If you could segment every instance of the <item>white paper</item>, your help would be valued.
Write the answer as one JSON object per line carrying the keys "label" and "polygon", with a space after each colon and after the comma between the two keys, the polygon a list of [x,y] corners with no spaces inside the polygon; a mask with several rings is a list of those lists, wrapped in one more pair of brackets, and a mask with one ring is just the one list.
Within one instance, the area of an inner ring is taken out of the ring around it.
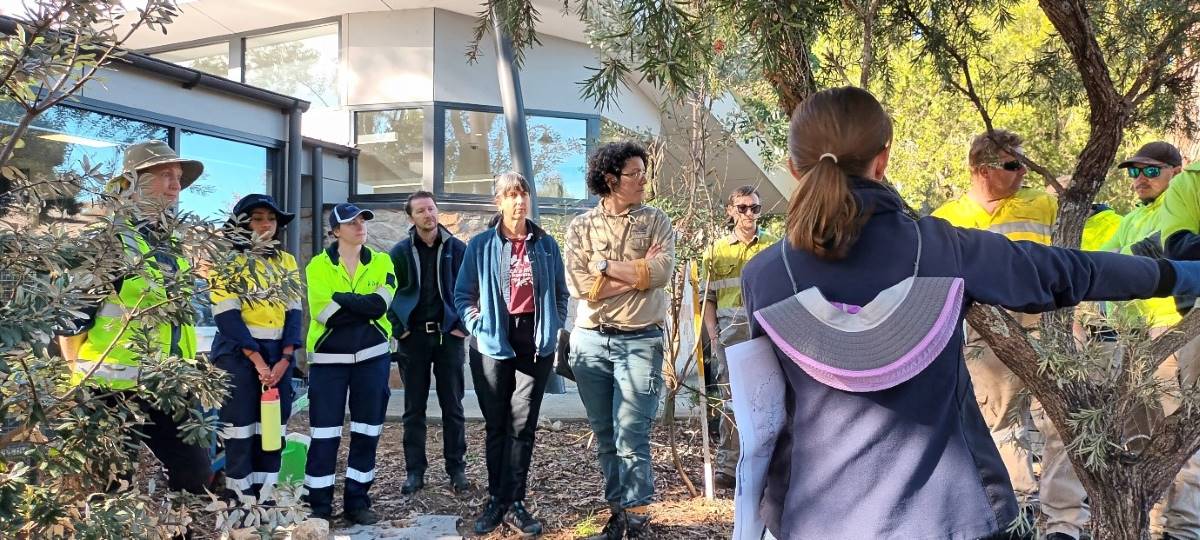
{"label": "white paper", "polygon": [[741,453],[737,466],[737,485],[734,502],[734,540],[760,540],[764,538],[765,524],[759,515],[759,507],[765,485],[766,476],[776,441],[786,422],[785,395],[786,381],[769,338],[764,336],[729,347],[725,350],[729,371],[733,411],[739,435]]}

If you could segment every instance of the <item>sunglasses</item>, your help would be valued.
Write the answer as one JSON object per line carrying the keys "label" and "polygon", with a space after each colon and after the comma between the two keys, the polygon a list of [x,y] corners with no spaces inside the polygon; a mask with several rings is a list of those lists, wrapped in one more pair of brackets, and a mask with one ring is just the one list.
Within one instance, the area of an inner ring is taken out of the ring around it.
{"label": "sunglasses", "polygon": [[739,204],[734,206],[738,214],[745,214],[748,212],[756,215],[760,213],[762,209],[762,204],[747,205],[743,205]]}
{"label": "sunglasses", "polygon": [[1133,166],[1126,168],[1130,179],[1134,179],[1138,178],[1139,174],[1151,179],[1159,177],[1162,173],[1162,168],[1158,166],[1132,167]]}
{"label": "sunglasses", "polygon": [[1018,160],[1013,160],[1005,162],[996,164],[991,164],[992,167],[1002,169],[1006,171],[1013,172],[1018,171],[1024,168],[1024,165]]}

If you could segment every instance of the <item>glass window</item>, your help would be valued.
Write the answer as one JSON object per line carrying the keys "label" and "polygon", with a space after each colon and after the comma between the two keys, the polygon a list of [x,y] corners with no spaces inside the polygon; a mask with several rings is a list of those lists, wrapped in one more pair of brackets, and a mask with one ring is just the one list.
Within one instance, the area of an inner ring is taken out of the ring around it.
{"label": "glass window", "polygon": [[[505,121],[502,113],[470,111],[446,109],[444,187],[445,192],[490,195],[492,177],[497,173],[512,169]],[[585,180],[587,143],[587,120],[530,115],[527,119],[535,185],[540,197],[555,198],[583,199],[587,197]]]}
{"label": "glass window", "polygon": [[355,141],[359,149],[357,193],[361,194],[410,192],[420,190],[423,182],[424,116],[422,109],[400,109],[396,110],[359,112],[355,114]]}
{"label": "glass window", "polygon": [[334,23],[245,39],[245,82],[249,84],[308,101],[315,107],[333,107],[339,104],[337,85],[339,57],[338,25]]}
{"label": "glass window", "polygon": [[268,193],[270,182],[273,176],[268,148],[186,131],[181,133],[180,156],[203,162],[204,171],[200,178],[180,195],[180,208],[185,211],[193,212],[206,219],[225,220],[239,198],[252,193]]}
{"label": "glass window", "polygon": [[[69,172],[83,172],[85,162],[99,171],[103,178],[119,175],[122,163],[122,151],[131,143],[146,139],[166,140],[169,132],[165,127],[120,117],[64,106],[55,106],[34,120],[24,137],[24,147],[16,150],[9,164],[25,173],[33,181],[45,181]],[[48,202],[47,212],[55,210],[74,216],[81,210],[81,204],[93,202],[81,191]],[[10,102],[0,104],[0,135],[10,135],[24,113],[19,106]],[[96,191],[104,186],[85,186]]]}
{"label": "glass window", "polygon": [[155,57],[181,66],[222,77],[229,77],[229,42],[223,42],[154,54]]}

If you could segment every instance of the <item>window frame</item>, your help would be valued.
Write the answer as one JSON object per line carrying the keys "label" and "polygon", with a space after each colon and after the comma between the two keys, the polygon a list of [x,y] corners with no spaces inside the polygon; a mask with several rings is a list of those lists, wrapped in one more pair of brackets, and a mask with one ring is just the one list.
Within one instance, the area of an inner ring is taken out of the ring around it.
{"label": "window frame", "polygon": [[[399,102],[347,107],[352,138],[357,145],[356,115],[360,112],[375,112],[402,109],[422,109],[424,116],[424,137],[422,189],[434,193],[441,202],[473,204],[491,204],[492,198],[486,195],[449,192],[445,190],[445,162],[446,154],[445,117],[447,110],[458,110],[472,112],[482,112],[503,115],[503,108],[498,106],[446,101],[426,102]],[[602,116],[598,114],[578,113],[539,109],[525,109],[525,115],[586,121],[585,157],[590,155],[599,145]],[[593,204],[599,199],[591,193],[584,199],[549,197],[538,196],[538,208],[575,208]],[[412,193],[404,192],[380,194],[359,194],[357,180],[350,185],[350,200],[358,202],[391,202],[404,201]]]}

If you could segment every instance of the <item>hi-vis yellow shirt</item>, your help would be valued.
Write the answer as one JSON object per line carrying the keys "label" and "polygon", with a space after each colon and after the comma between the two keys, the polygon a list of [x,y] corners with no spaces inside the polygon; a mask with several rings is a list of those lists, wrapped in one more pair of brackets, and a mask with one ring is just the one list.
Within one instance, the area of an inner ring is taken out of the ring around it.
{"label": "hi-vis yellow shirt", "polygon": [[984,208],[965,194],[944,204],[933,212],[932,216],[944,219],[956,227],[986,230],[1001,234],[1012,240],[1026,240],[1048,245],[1052,242],[1052,229],[1058,208],[1058,200],[1042,191],[1023,187],[1016,194],[1000,202],[994,212],[989,214]]}
{"label": "hi-vis yellow shirt", "polygon": [[[1123,218],[1115,234],[1099,250],[1131,254],[1132,245],[1161,230],[1160,219],[1165,198],[1161,195],[1150,204],[1140,205]],[[1142,322],[1150,328],[1170,327],[1180,322],[1181,318],[1176,308],[1176,303],[1172,297],[1165,297],[1119,303],[1107,303],[1110,314],[1120,318],[1128,324]]]}
{"label": "hi-vis yellow shirt", "polygon": [[746,263],[757,254],[777,242],[778,238],[761,228],[749,244],[741,242],[734,233],[719,238],[705,251],[701,268],[700,282],[702,286],[706,278],[708,282],[707,297],[709,302],[715,302],[717,318],[745,319],[746,315],[742,304],[741,272]]}

